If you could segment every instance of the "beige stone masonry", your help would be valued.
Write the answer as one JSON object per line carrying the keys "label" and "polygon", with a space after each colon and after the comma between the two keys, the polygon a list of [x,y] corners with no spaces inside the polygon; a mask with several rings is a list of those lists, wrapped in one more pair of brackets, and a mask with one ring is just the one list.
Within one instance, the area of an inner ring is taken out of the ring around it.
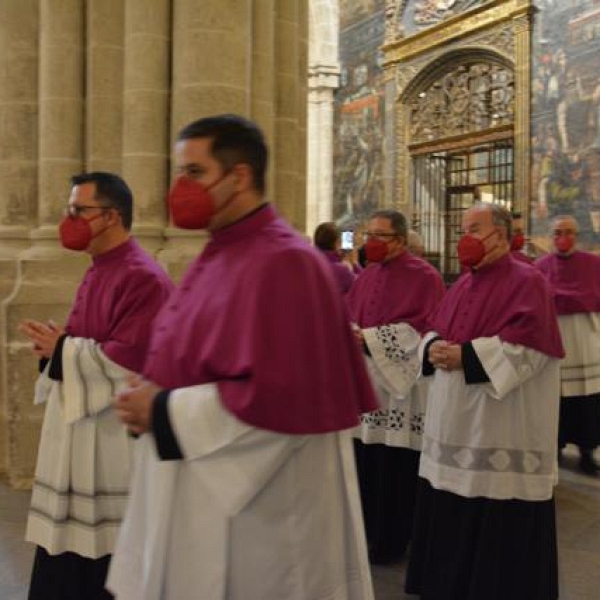
{"label": "beige stone masonry", "polygon": [[0,275],[0,470],[15,487],[28,487],[32,477],[43,410],[32,405],[37,363],[17,329],[18,321],[27,317],[63,323],[89,258],[61,249],[56,231],[70,192],[70,177],[79,171],[108,170],[122,175],[134,191],[134,233],[177,281],[208,239],[206,233],[179,230],[169,225],[165,198],[173,177],[172,144],[179,129],[193,120],[215,113],[235,112],[253,119],[263,128],[271,150],[267,195],[300,231],[305,229],[308,0],[4,0],[0,1]]}

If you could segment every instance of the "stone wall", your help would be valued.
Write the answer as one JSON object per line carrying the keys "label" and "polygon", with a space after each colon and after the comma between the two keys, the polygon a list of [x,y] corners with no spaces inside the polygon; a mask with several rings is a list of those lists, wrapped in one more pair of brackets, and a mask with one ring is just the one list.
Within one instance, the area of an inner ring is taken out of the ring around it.
{"label": "stone wall", "polygon": [[190,258],[198,252],[206,238],[170,227],[164,199],[172,176],[172,142],[179,128],[192,120],[215,113],[235,112],[256,120],[265,132],[270,146],[269,197],[296,228],[305,230],[308,7],[306,0],[3,0],[0,4],[0,177],[0,325],[2,338],[0,356],[0,471],[16,488],[29,486],[35,462],[42,408],[31,406],[37,366],[16,326],[23,317],[63,322],[88,259],[60,249],[56,227],[68,198],[70,175],[83,170],[109,170],[121,174],[132,187],[135,198],[134,233],[178,280]]}

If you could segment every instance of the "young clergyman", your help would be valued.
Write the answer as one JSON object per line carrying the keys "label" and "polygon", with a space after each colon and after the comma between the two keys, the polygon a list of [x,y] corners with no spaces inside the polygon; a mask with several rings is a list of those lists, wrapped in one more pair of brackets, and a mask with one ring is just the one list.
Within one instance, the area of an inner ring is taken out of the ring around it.
{"label": "young clergyman", "polygon": [[369,600],[372,595],[350,433],[361,413],[376,408],[374,396],[343,307],[343,301],[326,260],[283,221],[264,197],[267,150],[261,131],[252,122],[231,114],[196,120],[181,131],[175,148],[178,176],[169,198],[174,225],[191,229],[208,228],[211,238],[158,318],[144,375],[118,396],[115,407],[134,433],[143,433],[130,503],[109,577],[109,587],[119,599],[210,598],[257,600],[280,598]]}

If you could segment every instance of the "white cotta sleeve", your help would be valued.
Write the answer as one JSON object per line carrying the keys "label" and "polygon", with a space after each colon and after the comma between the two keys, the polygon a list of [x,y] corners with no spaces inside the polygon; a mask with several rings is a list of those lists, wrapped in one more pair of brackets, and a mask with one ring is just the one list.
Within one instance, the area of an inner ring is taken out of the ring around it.
{"label": "white cotta sleeve", "polygon": [[490,395],[497,399],[501,399],[522,384],[542,371],[549,360],[548,356],[536,350],[520,345],[502,342],[498,336],[487,338],[478,338],[472,341],[472,345],[475,352],[490,380]]}
{"label": "white cotta sleeve", "polygon": [[44,404],[49,398],[55,384],[52,379],[49,378],[50,361],[48,361],[36,381],[34,391],[34,405]]}
{"label": "white cotta sleeve", "polygon": [[272,476],[294,451],[306,442],[308,436],[283,434],[257,428],[239,420],[222,405],[218,388],[215,384],[205,384],[197,386],[175,389],[170,393],[168,407],[170,423],[184,458],[191,467],[196,476],[201,479],[229,515],[236,515],[266,485]]}
{"label": "white cotta sleeve", "polygon": [[111,407],[118,387],[131,372],[115,363],[106,356],[97,342],[91,339],[67,336],[63,345],[62,358],[63,380],[61,394],[65,423],[73,423],[81,419],[95,415]]}
{"label": "white cotta sleeve", "polygon": [[419,357],[418,353],[421,336],[416,330],[406,323],[397,323],[363,329],[364,340],[368,347],[378,375],[378,379],[383,388],[390,394],[404,398],[410,391],[420,370]]}

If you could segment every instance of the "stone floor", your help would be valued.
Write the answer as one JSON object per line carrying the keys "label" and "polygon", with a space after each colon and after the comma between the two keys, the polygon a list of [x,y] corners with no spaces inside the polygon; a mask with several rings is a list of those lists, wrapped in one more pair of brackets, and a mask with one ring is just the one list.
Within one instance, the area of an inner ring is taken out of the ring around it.
{"label": "stone floor", "polygon": [[[600,600],[600,478],[585,477],[577,472],[575,452],[567,450],[556,495],[559,544],[560,600]],[[32,547],[23,541],[25,521],[29,498],[29,493],[10,490],[6,485],[0,483],[0,600],[24,600],[27,596],[27,587],[32,557]],[[388,567],[373,567],[373,572],[376,600],[417,600],[417,596],[404,595],[403,588],[405,563]]]}

